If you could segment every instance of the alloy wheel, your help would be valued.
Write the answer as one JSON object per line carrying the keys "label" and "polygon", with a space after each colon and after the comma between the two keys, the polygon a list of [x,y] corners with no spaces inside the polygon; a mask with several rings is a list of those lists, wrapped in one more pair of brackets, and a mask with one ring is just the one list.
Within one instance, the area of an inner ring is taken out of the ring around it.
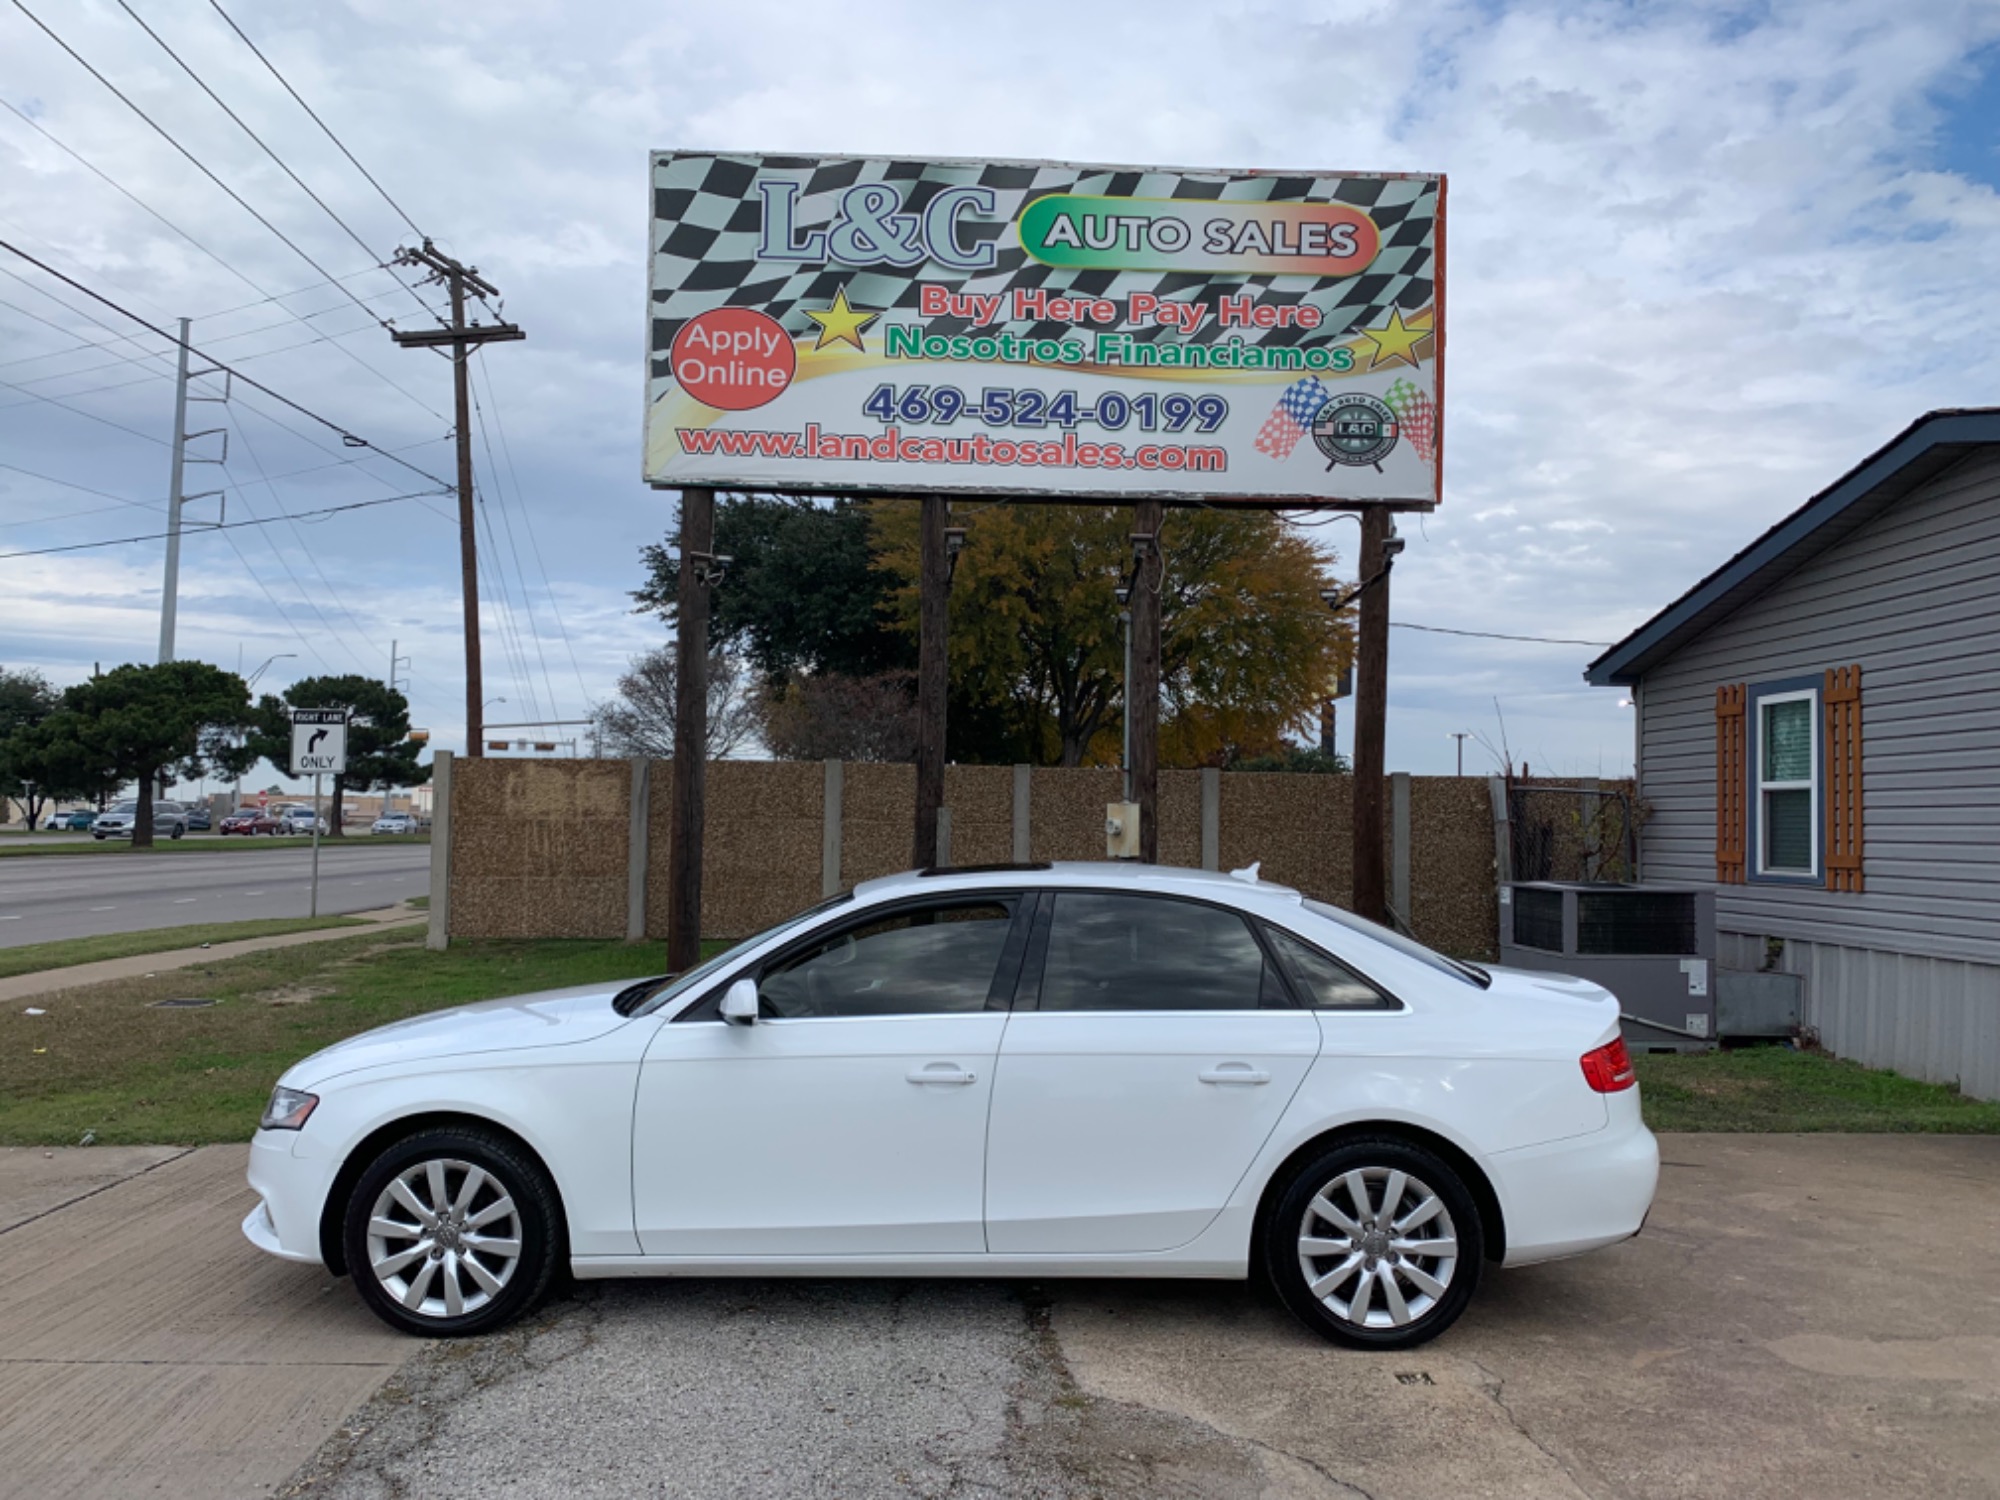
{"label": "alloy wheel", "polygon": [[389,1297],[409,1312],[429,1318],[456,1318],[486,1307],[512,1280],[522,1255],[522,1221],[513,1196],[499,1178],[481,1166],[460,1159],[434,1158],[405,1167],[378,1195],[367,1226],[366,1251],[372,1274]]}
{"label": "alloy wheel", "polygon": [[1360,1167],[1328,1180],[1312,1198],[1299,1225],[1298,1259],[1309,1293],[1340,1321],[1358,1328],[1385,1330],[1406,1328],[1427,1316],[1447,1294],[1457,1270],[1459,1248],[1456,1228],[1443,1199],[1427,1183],[1403,1170],[1389,1167]]}

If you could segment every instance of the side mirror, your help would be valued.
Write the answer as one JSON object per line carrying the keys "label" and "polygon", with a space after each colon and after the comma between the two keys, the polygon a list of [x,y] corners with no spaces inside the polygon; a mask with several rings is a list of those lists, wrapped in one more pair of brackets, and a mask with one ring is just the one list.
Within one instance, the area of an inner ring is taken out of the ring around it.
{"label": "side mirror", "polygon": [[721,1018],[727,1023],[739,1025],[753,1025],[759,1017],[759,1002],[755,982],[747,977],[733,982],[723,997],[720,1008]]}

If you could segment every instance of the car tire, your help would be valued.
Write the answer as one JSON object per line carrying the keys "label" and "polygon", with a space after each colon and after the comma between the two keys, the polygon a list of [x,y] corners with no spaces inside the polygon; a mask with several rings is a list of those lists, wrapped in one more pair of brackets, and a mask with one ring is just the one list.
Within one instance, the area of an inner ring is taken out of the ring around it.
{"label": "car tire", "polygon": [[1402,1138],[1385,1136],[1347,1139],[1299,1164],[1271,1201],[1261,1231],[1264,1273],[1281,1300],[1300,1321],[1334,1342],[1363,1349],[1398,1350],[1419,1346],[1442,1333],[1463,1313],[1476,1287],[1484,1258],[1483,1228],[1475,1202],[1456,1171],[1436,1154]]}
{"label": "car tire", "polygon": [[176,824],[171,831],[170,838],[174,840],[180,839],[186,831],[185,824]]}
{"label": "car tire", "polygon": [[[545,1297],[565,1256],[563,1214],[553,1184],[539,1162],[517,1144],[496,1133],[471,1127],[438,1127],[419,1131],[386,1147],[361,1173],[346,1207],[342,1238],[345,1259],[355,1286],[371,1309],[393,1328],[425,1337],[461,1337],[491,1332],[528,1312]],[[443,1225],[432,1213],[443,1198]]]}

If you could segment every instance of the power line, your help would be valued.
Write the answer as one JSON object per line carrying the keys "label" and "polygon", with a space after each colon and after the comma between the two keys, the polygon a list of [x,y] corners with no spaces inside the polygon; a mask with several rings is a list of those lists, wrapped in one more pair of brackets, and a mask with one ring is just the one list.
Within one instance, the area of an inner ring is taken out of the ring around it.
{"label": "power line", "polygon": [[[245,527],[274,525],[281,520],[294,520],[335,514],[449,492],[430,490],[391,496],[265,518],[187,526],[187,532],[227,531]],[[164,539],[169,533],[162,532],[51,547],[0,553],[0,560],[78,551]]]}
{"label": "power line", "polygon": [[[342,426],[220,361],[190,343],[186,345],[191,354],[198,354],[217,370],[229,373],[236,379],[337,434],[347,446],[368,448],[436,484],[445,485],[446,481],[372,444]],[[184,343],[181,339],[6,241],[0,240],[1,248],[34,265],[68,285],[164,338],[178,349]]]}
{"label": "power line", "polygon": [[1566,638],[1551,638],[1430,626],[1392,619],[1390,626],[1395,628],[1458,636],[1540,644],[1556,644],[1597,647],[1607,647],[1614,643]]}
{"label": "power line", "polygon": [[[27,7],[24,0],[12,0],[13,4],[66,53],[125,104],[199,171],[325,279],[336,282],[334,275],[233,189],[65,41]],[[384,328],[392,326],[384,321]]]}
{"label": "power line", "polygon": [[588,706],[590,696],[546,568],[532,520],[532,511],[525,500],[515,467],[490,370],[482,357],[479,368],[486,385],[488,400],[494,410],[494,427],[498,434],[516,502],[521,511],[549,603],[556,620],[558,632],[572,665],[579,689],[581,702]]}
{"label": "power line", "polygon": [[[234,123],[238,125],[280,169],[368,255],[378,263],[384,263],[385,274],[395,275],[387,269],[383,257],[375,250],[298,175],[165,41],[132,7],[128,0],[117,0],[120,6]],[[399,284],[428,312],[428,306],[416,292],[396,278]]]}
{"label": "power line", "polygon": [[[377,265],[341,278],[322,275],[322,280],[290,292],[273,294],[239,268],[203,244],[20,110],[0,98],[1,105],[98,178],[183,239],[245,285],[260,293],[261,301],[226,310],[232,312],[269,302],[283,306],[283,299],[323,286],[332,286],[345,292],[344,283],[386,268]],[[407,389],[344,345],[335,345],[349,360],[436,418],[444,419]],[[291,312],[291,316],[303,322],[306,316]]]}
{"label": "power line", "polygon": [[210,0],[211,6],[340,151],[415,234],[422,238],[422,232],[411,218],[359,161],[327,124],[303,99],[279,70],[223,9],[218,0]]}
{"label": "power line", "polygon": [[540,633],[512,525],[485,417],[476,386],[472,388],[475,416],[486,452],[488,468],[494,479],[494,492],[498,501],[514,564],[518,590],[525,608],[551,712],[557,712],[557,704],[542,645]]}

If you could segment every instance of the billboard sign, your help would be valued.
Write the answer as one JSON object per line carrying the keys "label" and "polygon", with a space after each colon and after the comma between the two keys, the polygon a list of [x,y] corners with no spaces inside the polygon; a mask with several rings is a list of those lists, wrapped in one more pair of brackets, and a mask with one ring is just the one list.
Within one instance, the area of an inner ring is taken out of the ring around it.
{"label": "billboard sign", "polygon": [[1029,496],[1436,504],[1442,446],[1444,180],[1441,176],[1296,173],[674,152],[654,155],[645,480],[653,485],[825,491],[1018,493]]}

